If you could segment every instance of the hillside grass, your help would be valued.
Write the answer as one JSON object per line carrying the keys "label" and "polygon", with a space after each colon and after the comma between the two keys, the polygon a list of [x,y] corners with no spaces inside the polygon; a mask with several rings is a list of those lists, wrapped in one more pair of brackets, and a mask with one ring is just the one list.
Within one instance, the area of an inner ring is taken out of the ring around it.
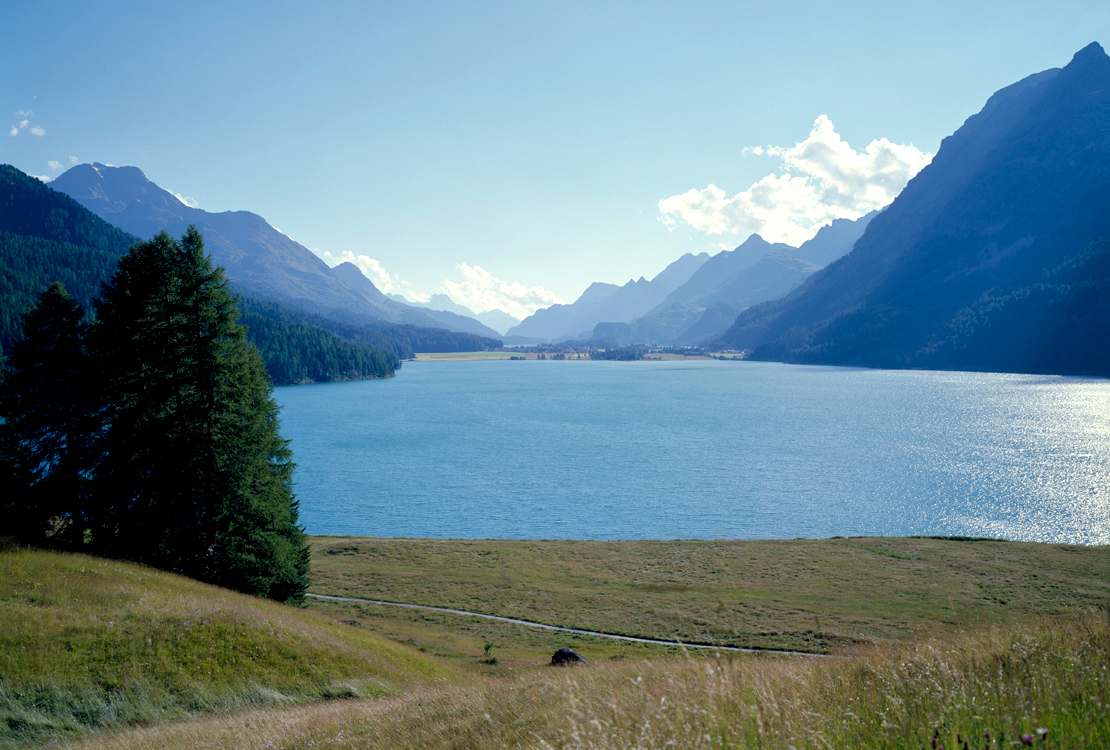
{"label": "hillside grass", "polygon": [[[1019,622],[1028,615],[1061,616],[1110,605],[1110,548],[995,541],[916,538],[865,538],[775,541],[635,541],[621,542],[396,539],[312,537],[312,592],[455,608],[604,632],[711,644],[841,653],[861,645],[908,640],[975,624]],[[655,654],[659,651],[456,616],[376,605],[311,601],[309,606],[442,655],[480,655],[485,642],[494,642],[505,656],[527,658],[561,643],[575,643],[601,654]]]}
{"label": "hillside grass", "polygon": [[23,550],[0,551],[0,747],[8,747],[122,725],[162,722],[200,712],[227,711],[262,705],[283,705],[336,697],[392,695],[408,686],[446,678],[449,672],[417,652],[312,612],[247,596],[141,566],[79,555]]}
{"label": "hillside grass", "polygon": [[1110,743],[1110,624],[1103,613],[1061,619],[1045,618],[986,625],[912,642],[870,647],[850,659],[697,655],[654,661],[619,660],[572,668],[537,667],[505,676],[473,675],[468,680],[414,689],[402,696],[376,701],[355,700],[301,707],[293,711],[270,708],[235,717],[203,719],[95,738],[78,746],[83,749],[222,748],[475,748],[782,748],[985,748],[1039,747],[1104,748]]}

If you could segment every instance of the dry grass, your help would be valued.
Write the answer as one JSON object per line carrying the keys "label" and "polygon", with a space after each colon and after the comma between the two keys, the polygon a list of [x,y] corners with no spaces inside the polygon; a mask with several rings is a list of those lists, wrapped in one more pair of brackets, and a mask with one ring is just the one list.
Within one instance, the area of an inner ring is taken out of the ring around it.
{"label": "dry grass", "polygon": [[1110,747],[1110,624],[1102,614],[1061,621],[1043,619],[1032,623],[985,626],[950,637],[872,648],[849,659],[691,657],[658,662],[620,661],[573,669],[535,668],[510,677],[472,677],[465,682],[416,689],[402,698],[336,703],[289,712],[273,710],[248,714],[239,720],[220,719],[117,735],[78,747],[151,748],[201,747],[362,748],[846,748],[933,747],[1009,748],[1027,741],[1048,747],[1097,748]]}

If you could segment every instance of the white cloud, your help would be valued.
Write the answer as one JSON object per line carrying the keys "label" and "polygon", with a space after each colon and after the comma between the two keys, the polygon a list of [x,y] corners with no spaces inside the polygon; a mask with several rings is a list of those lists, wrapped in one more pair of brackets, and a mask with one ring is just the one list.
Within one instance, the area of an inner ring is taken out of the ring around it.
{"label": "white cloud", "polygon": [[538,309],[562,302],[554,293],[538,286],[528,287],[516,282],[508,282],[498,279],[481,267],[461,263],[455,267],[462,273],[463,281],[459,282],[448,280],[443,281],[442,289],[452,300],[479,313],[495,309],[500,309],[519,319],[529,316]]}
{"label": "white cloud", "polygon": [[78,164],[80,160],[75,156],[70,156],[69,159],[71,165],[76,165]]}
{"label": "white cloud", "polygon": [[[377,260],[365,255],[356,255],[350,251],[343,251],[338,257],[327,251],[322,252],[316,251],[328,265],[333,267],[344,262],[349,262],[357,266],[370,281],[383,293],[390,293],[399,291],[397,279],[386,271]],[[412,297],[411,293],[406,295]]]}
{"label": "white cloud", "polygon": [[52,161],[48,161],[48,165],[52,170],[57,171],[62,170],[63,166],[60,162],[51,160]]}
{"label": "white cloud", "polygon": [[[416,292],[411,289],[406,289],[402,292],[396,292],[397,294],[401,294],[407,301],[424,304],[430,302],[431,295],[423,293]],[[400,282],[405,285],[410,285],[407,281]]]}
{"label": "white cloud", "polygon": [[195,198],[184,196],[171,190],[168,190],[172,195],[185,205],[192,208],[199,208],[199,203]]}
{"label": "white cloud", "polygon": [[49,182],[53,180],[52,176],[40,175],[29,175],[44,182]]}
{"label": "white cloud", "polygon": [[41,127],[37,125],[30,125],[29,116],[33,113],[29,110],[21,110],[16,112],[17,117],[23,117],[16,126],[12,126],[8,134],[10,136],[17,136],[21,131],[25,130],[36,136],[45,136],[45,130]]}
{"label": "white cloud", "polygon": [[702,190],[696,189],[659,201],[660,221],[671,229],[682,222],[709,234],[748,234],[757,232],[770,241],[797,245],[813,236],[820,227],[836,218],[855,218],[890,203],[913,176],[931,161],[933,155],[924,153],[913,146],[895,144],[884,138],[873,141],[859,153],[840,138],[829,118],[822,114],[815,122],[808,138],[790,147],[750,147],[743,150],[744,155],[781,157],[783,174],[766,176],[744,191],[730,198],[725,191],[712,184]]}

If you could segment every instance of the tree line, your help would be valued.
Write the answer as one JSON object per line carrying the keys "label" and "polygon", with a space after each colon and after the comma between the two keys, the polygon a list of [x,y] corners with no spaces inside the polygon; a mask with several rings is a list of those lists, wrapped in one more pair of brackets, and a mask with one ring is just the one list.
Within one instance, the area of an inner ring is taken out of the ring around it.
{"label": "tree line", "polygon": [[0,479],[8,490],[0,504],[8,533],[29,543],[134,560],[242,591],[283,601],[302,601],[307,584],[308,549],[292,490],[293,457],[278,429],[278,410],[261,356],[249,343],[227,280],[203,250],[203,239],[193,226],[177,241],[164,232],[130,248],[94,302],[95,322],[89,322],[81,305],[56,281],[23,318],[21,340],[13,346],[0,389]]}

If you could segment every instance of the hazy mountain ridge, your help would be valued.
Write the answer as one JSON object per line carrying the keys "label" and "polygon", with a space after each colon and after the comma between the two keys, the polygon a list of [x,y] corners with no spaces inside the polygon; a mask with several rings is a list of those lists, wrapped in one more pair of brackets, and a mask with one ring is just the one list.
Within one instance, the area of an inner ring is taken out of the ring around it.
{"label": "hazy mountain ridge", "polygon": [[148,238],[163,229],[176,236],[194,223],[205,236],[206,246],[217,264],[223,265],[235,287],[254,295],[277,300],[322,316],[348,320],[375,320],[460,331],[496,339],[496,332],[471,318],[426,312],[388,299],[366,278],[366,285],[354,286],[340,279],[319,257],[267,223],[261,216],[247,211],[210,212],[188,206],[147,178],[137,167],[110,167],[99,163],[74,166],[54,180],[50,187],[68,195],[105,220],[134,235]]}
{"label": "hazy mountain ridge", "polygon": [[[720,341],[735,348],[756,347],[756,358],[874,366],[1110,374],[1110,320],[1106,313],[1105,291],[1110,281],[1099,258],[1110,230],[1110,60],[1097,42],[1081,50],[1066,67],[1035,74],[999,91],[955,133],[943,141],[936,157],[870,226],[850,254],[814,276],[790,296],[743,312]],[[1076,277],[1073,269],[1083,268],[1094,276]]]}
{"label": "hazy mountain ridge", "polygon": [[600,321],[609,320],[626,323],[641,316],[664,300],[670,293],[688,280],[710,257],[706,252],[696,255],[687,253],[666,267],[650,281],[642,277],[620,286],[595,281],[572,304],[556,305],[538,310],[519,324],[506,332],[506,336],[548,340],[579,337],[583,332],[590,332]]}
{"label": "hazy mountain ridge", "polygon": [[637,343],[688,346],[700,345],[720,335],[731,326],[740,312],[755,304],[787,294],[820,268],[820,264],[840,257],[849,252],[868,224],[880,212],[876,211],[854,220],[838,219],[819,229],[816,235],[797,248],[780,243],[770,244],[757,234],[752,235],[733,251],[726,251],[712,257],[696,271],[688,281],[670,294],[665,302],[631,323],[603,322],[594,327],[592,338],[611,337],[623,345]]}
{"label": "hazy mountain ridge", "polygon": [[427,302],[420,302],[412,301],[400,294],[387,294],[390,299],[412,306],[453,313],[475,319],[501,334],[519,323],[519,319],[500,309],[493,309],[478,313],[463,305],[457,303],[446,294],[433,294]]}

